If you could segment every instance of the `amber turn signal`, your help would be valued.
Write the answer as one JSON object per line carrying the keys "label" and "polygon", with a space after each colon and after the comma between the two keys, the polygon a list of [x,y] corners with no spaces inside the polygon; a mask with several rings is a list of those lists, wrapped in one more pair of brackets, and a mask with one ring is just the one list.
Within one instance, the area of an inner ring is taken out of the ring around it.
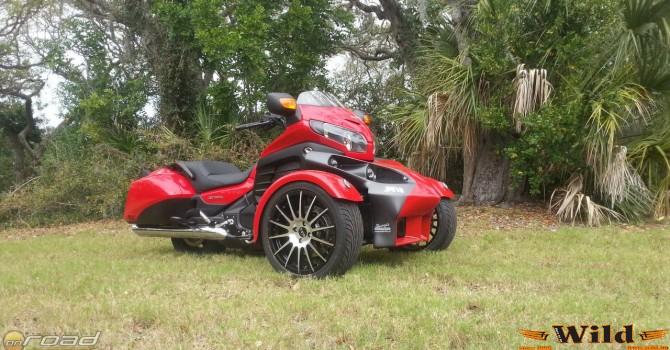
{"label": "amber turn signal", "polygon": [[279,101],[282,107],[289,110],[296,110],[297,106],[296,101],[294,98],[280,98]]}
{"label": "amber turn signal", "polygon": [[372,123],[372,116],[366,113],[363,117],[363,120],[366,125],[371,125]]}

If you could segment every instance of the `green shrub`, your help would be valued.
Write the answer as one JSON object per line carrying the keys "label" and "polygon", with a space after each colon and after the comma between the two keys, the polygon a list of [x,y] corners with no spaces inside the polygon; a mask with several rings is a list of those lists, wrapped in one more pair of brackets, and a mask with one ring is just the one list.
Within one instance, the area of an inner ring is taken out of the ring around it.
{"label": "green shrub", "polygon": [[3,226],[10,225],[29,225],[60,224],[93,219],[118,217],[122,210],[125,193],[129,180],[139,174],[137,162],[124,153],[104,144],[90,144],[78,135],[73,135],[65,133],[52,143],[46,153],[38,170],[39,176],[15,192],[7,193],[0,201],[0,222]]}
{"label": "green shrub", "polygon": [[49,146],[38,170],[38,177],[16,191],[0,195],[0,227],[62,224],[99,219],[120,218],[122,214],[127,190],[131,181],[141,175],[144,170],[151,170],[178,160],[193,159],[213,159],[231,162],[244,169],[253,164],[265,143],[263,138],[250,132],[238,133],[236,137],[221,143],[210,143],[202,147],[180,137],[165,129],[146,130],[141,133],[136,149],[130,154],[121,151],[107,144],[93,142],[74,128],[61,133],[55,137]]}

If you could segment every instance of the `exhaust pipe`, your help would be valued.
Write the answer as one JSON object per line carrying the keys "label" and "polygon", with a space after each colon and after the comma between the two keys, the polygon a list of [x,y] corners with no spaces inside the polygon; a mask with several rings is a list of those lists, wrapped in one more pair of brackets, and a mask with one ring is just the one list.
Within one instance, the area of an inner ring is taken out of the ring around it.
{"label": "exhaust pipe", "polygon": [[224,228],[220,227],[201,227],[186,229],[173,229],[151,228],[141,228],[136,225],[132,225],[132,230],[138,235],[144,237],[178,238],[187,239],[225,240],[228,235],[228,231]]}

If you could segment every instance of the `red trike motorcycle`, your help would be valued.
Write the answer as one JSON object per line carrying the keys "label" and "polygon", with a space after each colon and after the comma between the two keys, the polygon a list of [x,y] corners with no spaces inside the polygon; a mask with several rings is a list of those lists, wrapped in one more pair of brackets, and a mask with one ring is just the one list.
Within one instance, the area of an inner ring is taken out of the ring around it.
{"label": "red trike motorcycle", "polygon": [[310,91],[300,94],[297,100],[285,93],[270,93],[267,98],[268,113],[262,121],[239,125],[237,129],[279,127],[286,128],[261,154],[257,163],[245,172],[231,164],[218,161],[178,161],[131,183],[123,216],[139,236],[171,238],[174,248],[179,251],[198,252],[221,250],[235,241],[263,247],[267,259],[276,270],[300,276],[320,277],[345,273],[355,262],[363,244],[371,244],[375,247],[408,250],[439,250],[447,248],[455,237],[456,215],[451,199],[455,196],[445,183],[421,175],[392,160],[376,158],[373,134],[368,126],[369,116],[347,108],[329,93]]}

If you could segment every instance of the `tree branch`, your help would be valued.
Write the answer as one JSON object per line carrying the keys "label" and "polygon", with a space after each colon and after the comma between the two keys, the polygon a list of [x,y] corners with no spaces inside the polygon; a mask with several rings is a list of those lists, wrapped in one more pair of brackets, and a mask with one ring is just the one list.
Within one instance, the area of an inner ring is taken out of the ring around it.
{"label": "tree branch", "polygon": [[11,70],[25,70],[38,66],[42,65],[44,63],[43,61],[39,61],[39,62],[24,64],[4,64],[0,63],[0,69]]}
{"label": "tree branch", "polygon": [[370,5],[364,4],[359,0],[350,0],[349,3],[349,8],[354,7],[354,6],[364,12],[369,13],[375,13],[378,19],[383,20],[387,19],[387,16],[384,10],[381,6],[377,5]]}
{"label": "tree branch", "polygon": [[33,117],[32,98],[28,96],[25,100],[25,110],[24,114],[25,118],[25,126],[18,135],[18,139],[23,146],[25,150],[29,152],[31,156],[34,160],[38,159],[38,155],[35,149],[31,146],[27,140],[28,135],[32,132],[33,128],[34,121]]}
{"label": "tree branch", "polygon": [[396,52],[390,50],[385,48],[378,48],[372,53],[367,52],[359,48],[352,46],[345,46],[341,48],[348,51],[349,51],[360,59],[366,61],[382,61],[394,58],[396,56]]}

